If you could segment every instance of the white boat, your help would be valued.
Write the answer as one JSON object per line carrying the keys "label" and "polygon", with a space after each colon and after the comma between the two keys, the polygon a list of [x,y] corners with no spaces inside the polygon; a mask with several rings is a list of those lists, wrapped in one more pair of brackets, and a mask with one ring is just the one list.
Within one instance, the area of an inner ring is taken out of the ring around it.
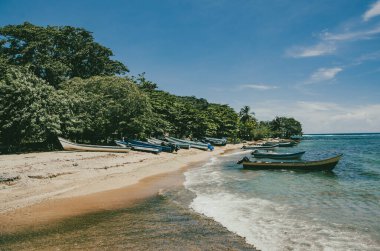
{"label": "white boat", "polygon": [[101,152],[117,152],[126,153],[130,151],[130,149],[126,147],[112,146],[111,146],[91,145],[74,143],[67,140],[59,137],[60,144],[61,144],[64,150],[73,151],[82,151]]}

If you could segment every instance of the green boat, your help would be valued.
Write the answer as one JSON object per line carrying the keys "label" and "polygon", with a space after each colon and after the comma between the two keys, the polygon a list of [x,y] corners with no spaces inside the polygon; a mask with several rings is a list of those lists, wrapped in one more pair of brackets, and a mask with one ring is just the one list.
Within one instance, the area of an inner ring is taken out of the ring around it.
{"label": "green boat", "polygon": [[314,161],[303,161],[281,162],[272,162],[254,161],[250,161],[248,157],[244,157],[243,159],[237,162],[237,164],[242,164],[244,169],[261,170],[281,170],[285,169],[292,170],[315,171],[329,171],[333,169],[337,164],[341,158],[342,154],[337,155],[337,156],[325,159]]}

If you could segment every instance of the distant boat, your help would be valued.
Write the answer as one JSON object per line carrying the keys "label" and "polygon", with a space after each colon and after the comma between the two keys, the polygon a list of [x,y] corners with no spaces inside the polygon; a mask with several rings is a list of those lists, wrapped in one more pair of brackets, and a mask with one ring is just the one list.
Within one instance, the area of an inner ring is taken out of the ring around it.
{"label": "distant boat", "polygon": [[270,145],[245,145],[241,148],[244,149],[258,149],[273,150],[274,148],[280,146],[277,144],[272,144]]}
{"label": "distant boat", "polygon": [[320,170],[328,171],[333,169],[337,164],[342,156],[342,153],[334,157],[321,160],[314,161],[282,162],[269,162],[255,161],[251,161],[246,157],[239,161],[238,164],[242,164],[244,169],[261,170],[280,170],[284,169],[295,170],[301,170],[308,171],[306,170],[315,171],[322,171]]}
{"label": "distant boat", "polygon": [[73,151],[82,151],[101,152],[117,152],[126,153],[130,151],[130,149],[125,147],[115,146],[107,146],[95,145],[79,144],[71,142],[65,139],[59,137],[58,139],[64,150]]}
{"label": "distant boat", "polygon": [[280,147],[291,147],[297,144],[296,143],[296,142],[291,141],[289,142],[279,142],[278,145]]}
{"label": "distant boat", "polygon": [[129,143],[124,141],[116,140],[115,139],[115,143],[121,147],[128,147],[132,150],[146,152],[154,153],[157,154],[161,152],[163,150],[159,148],[145,146],[134,144]]}
{"label": "distant boat", "polygon": [[251,154],[256,158],[261,158],[280,159],[285,159],[283,160],[290,159],[298,159],[306,152],[304,151],[293,153],[286,153],[268,152],[259,152],[256,148]]}
{"label": "distant boat", "polygon": [[171,137],[166,137],[166,139],[170,142],[176,143],[181,144],[179,143],[189,144],[191,148],[196,148],[202,150],[211,150],[211,152],[214,148],[209,144],[206,144],[201,142],[197,142],[188,140],[183,140]]}

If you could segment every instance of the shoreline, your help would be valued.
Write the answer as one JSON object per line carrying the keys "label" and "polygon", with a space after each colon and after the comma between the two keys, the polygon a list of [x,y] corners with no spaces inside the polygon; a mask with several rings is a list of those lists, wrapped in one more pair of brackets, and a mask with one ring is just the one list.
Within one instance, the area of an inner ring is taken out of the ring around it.
{"label": "shoreline", "polygon": [[2,233],[10,233],[25,229],[42,227],[47,223],[55,222],[71,217],[100,211],[116,209],[132,205],[136,202],[157,194],[163,189],[175,186],[182,186],[184,180],[183,173],[190,167],[206,161],[213,156],[221,155],[225,152],[240,148],[242,144],[218,147],[212,152],[201,151],[194,149],[182,150],[177,154],[165,154],[155,155],[147,153],[134,152],[126,154],[79,152],[59,152],[33,153],[1,156],[2,173],[13,171],[13,175],[17,175],[21,178],[8,185],[1,183],[0,198],[1,202],[0,211],[0,228]]}

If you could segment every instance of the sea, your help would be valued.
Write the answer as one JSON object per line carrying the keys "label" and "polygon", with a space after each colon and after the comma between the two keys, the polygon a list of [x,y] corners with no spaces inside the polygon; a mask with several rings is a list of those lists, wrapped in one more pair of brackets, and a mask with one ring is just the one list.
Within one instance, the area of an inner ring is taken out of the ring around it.
{"label": "sea", "polygon": [[208,217],[223,225],[230,231],[245,238],[247,242],[262,250],[380,250],[380,134],[321,134],[317,135],[305,135],[301,143],[291,148],[280,148],[277,152],[289,152],[306,151],[303,159],[316,160],[342,153],[343,157],[333,171],[299,172],[284,170],[271,171],[267,170],[258,171],[244,170],[235,163],[244,156],[250,156],[250,151],[236,152],[212,159],[206,164],[185,173],[186,178],[185,187],[196,195],[189,206],[195,211]]}
{"label": "sea", "polygon": [[114,210],[108,210],[75,217],[49,225],[41,229],[28,229],[20,233],[0,235],[0,250],[271,250],[380,250],[380,134],[324,134],[319,135],[305,135],[300,144],[290,148],[278,148],[278,152],[306,151],[303,158],[309,160],[317,160],[343,153],[343,157],[333,171],[302,172],[283,170],[245,170],[235,162],[246,156],[250,156],[250,151],[237,150],[212,158],[206,163],[196,165],[186,170],[184,185],[165,190],[156,195],[138,202],[131,206]]}

